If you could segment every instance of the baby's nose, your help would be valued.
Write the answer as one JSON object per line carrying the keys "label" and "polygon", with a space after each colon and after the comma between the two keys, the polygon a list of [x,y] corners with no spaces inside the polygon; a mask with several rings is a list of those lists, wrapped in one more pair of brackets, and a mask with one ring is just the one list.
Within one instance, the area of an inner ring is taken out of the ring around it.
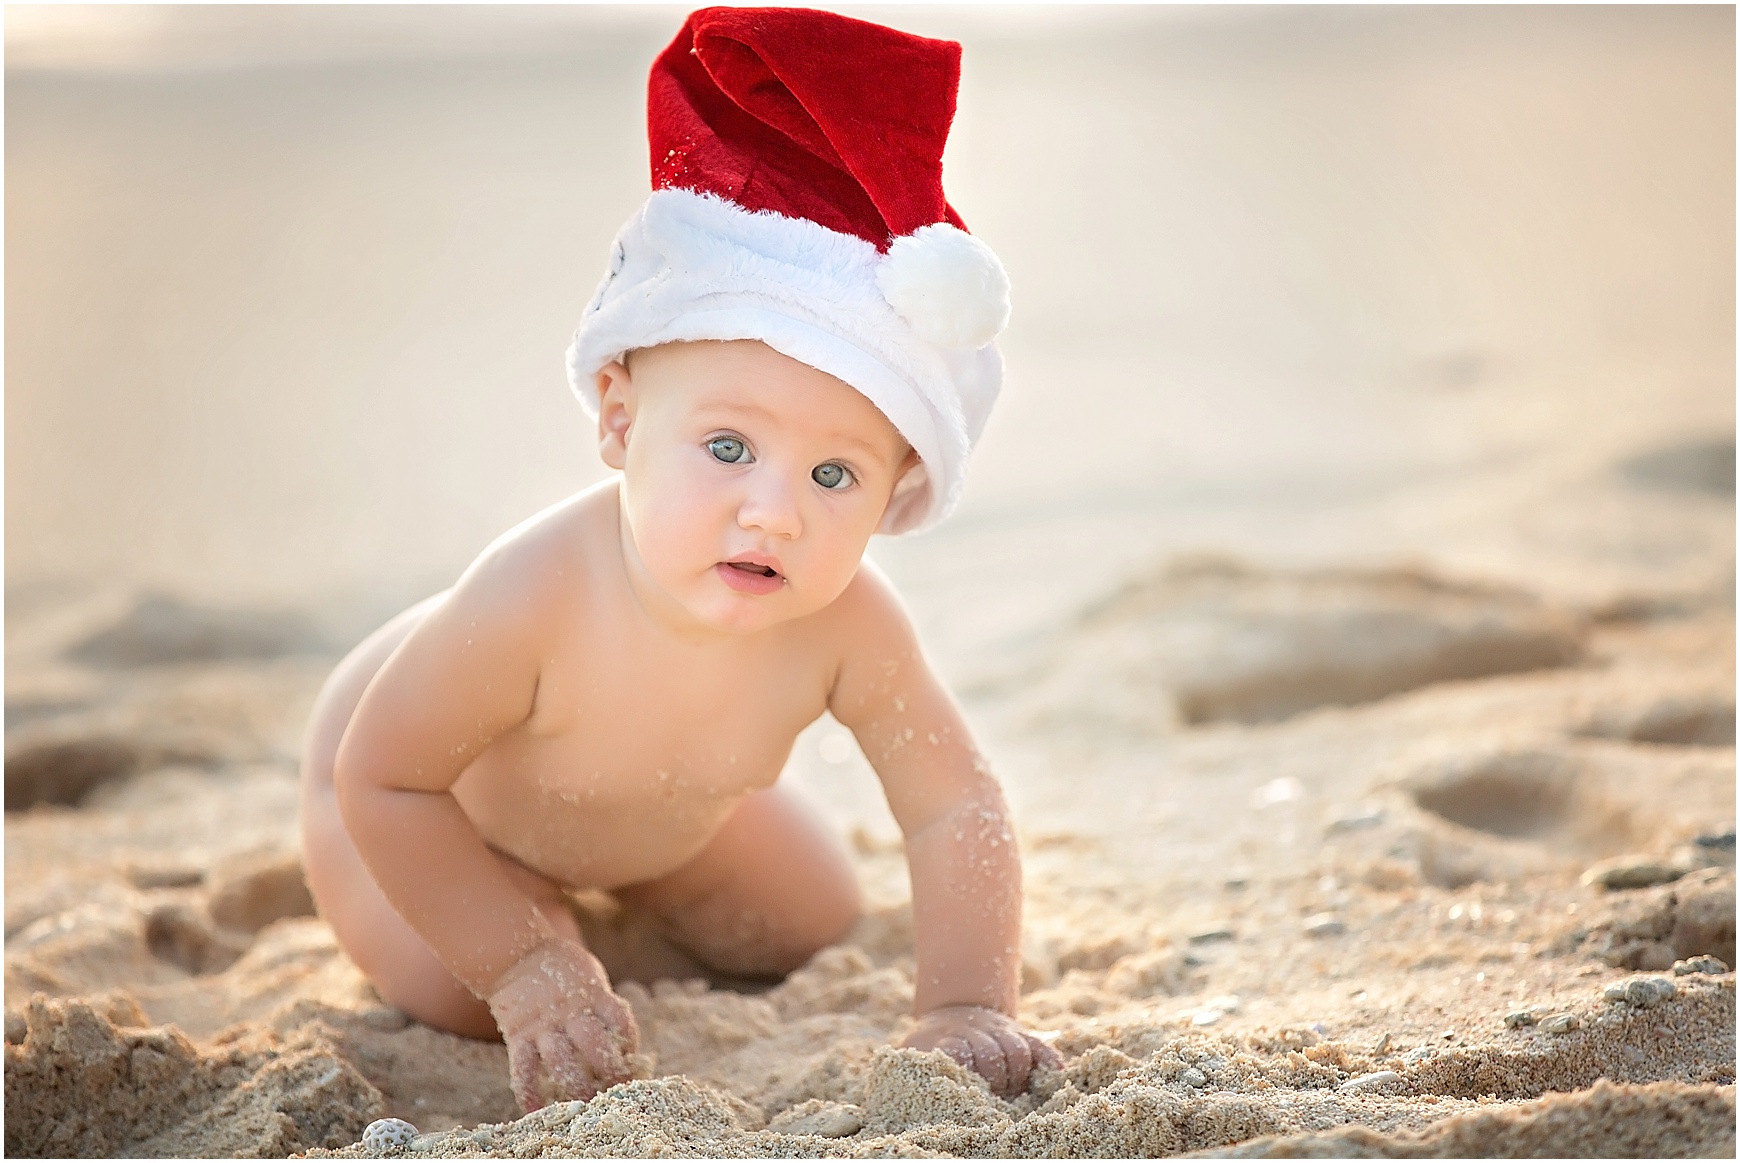
{"label": "baby's nose", "polygon": [[762,473],[761,479],[752,481],[738,512],[738,522],[742,528],[758,530],[770,536],[796,538],[802,531],[802,521],[794,491],[774,473]]}

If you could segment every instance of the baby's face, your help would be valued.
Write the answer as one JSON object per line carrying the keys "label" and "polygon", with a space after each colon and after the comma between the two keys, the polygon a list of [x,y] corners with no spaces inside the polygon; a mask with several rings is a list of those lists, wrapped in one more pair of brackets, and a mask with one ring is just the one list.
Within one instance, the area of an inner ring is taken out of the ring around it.
{"label": "baby's face", "polygon": [[913,461],[907,445],[879,410],[849,385],[755,341],[674,343],[633,353],[629,368],[616,363],[599,372],[601,452],[607,463],[622,470],[630,579],[715,631],[750,632],[822,609],[840,595],[853,576],[899,478]]}

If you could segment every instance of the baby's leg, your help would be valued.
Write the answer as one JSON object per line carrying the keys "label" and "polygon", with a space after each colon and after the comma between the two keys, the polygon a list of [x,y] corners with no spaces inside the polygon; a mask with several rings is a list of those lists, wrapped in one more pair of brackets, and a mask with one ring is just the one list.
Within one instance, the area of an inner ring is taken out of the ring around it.
{"label": "baby's leg", "polygon": [[[301,804],[303,857],[306,879],[321,916],[330,923],[341,946],[375,986],[382,998],[423,1023],[473,1037],[496,1038],[498,1029],[485,1004],[456,979],[424,941],[392,907],[365,867],[340,819],[332,780],[333,762],[344,731],[366,687],[387,657],[444,595],[438,595],[397,616],[363,642],[340,663],[316,700],[304,749]],[[560,890],[553,883],[504,857],[503,865],[558,930],[578,939],[578,928]]]}
{"label": "baby's leg", "polygon": [[625,906],[655,915],[673,942],[716,971],[748,977],[782,977],[843,936],[860,916],[861,900],[850,858],[827,824],[786,790],[776,786],[745,798],[702,851],[680,869],[655,880],[619,889],[615,893]]}

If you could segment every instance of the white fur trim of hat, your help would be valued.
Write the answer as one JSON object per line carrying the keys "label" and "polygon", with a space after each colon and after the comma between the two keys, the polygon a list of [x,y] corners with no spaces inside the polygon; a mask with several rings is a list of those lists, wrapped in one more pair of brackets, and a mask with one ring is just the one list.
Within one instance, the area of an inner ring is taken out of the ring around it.
{"label": "white fur trim of hat", "polygon": [[616,236],[607,273],[588,307],[566,356],[570,384],[590,415],[598,415],[597,372],[629,351],[676,341],[754,339],[843,381],[869,398],[913,447],[920,461],[897,486],[878,532],[894,534],[929,528],[951,511],[961,495],[969,452],[978,440],[1000,388],[1003,362],[992,341],[1008,322],[1009,281],[993,251],[982,242],[948,223],[928,225],[892,241],[885,255],[863,238],[833,230],[809,219],[743,208],[711,194],[668,187],[655,191]]}

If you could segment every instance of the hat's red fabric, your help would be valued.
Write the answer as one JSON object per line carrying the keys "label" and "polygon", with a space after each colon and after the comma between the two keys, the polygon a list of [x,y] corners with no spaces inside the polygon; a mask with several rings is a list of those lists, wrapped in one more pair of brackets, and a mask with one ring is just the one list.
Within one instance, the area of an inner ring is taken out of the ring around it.
{"label": "hat's red fabric", "polygon": [[714,7],[695,11],[653,66],[649,82],[648,115],[653,186],[714,194],[751,211],[768,210],[860,237],[885,251],[892,240],[937,221],[965,227],[943,196],[941,157],[955,108],[961,50],[957,43],[920,37],[831,13],[807,9]]}

